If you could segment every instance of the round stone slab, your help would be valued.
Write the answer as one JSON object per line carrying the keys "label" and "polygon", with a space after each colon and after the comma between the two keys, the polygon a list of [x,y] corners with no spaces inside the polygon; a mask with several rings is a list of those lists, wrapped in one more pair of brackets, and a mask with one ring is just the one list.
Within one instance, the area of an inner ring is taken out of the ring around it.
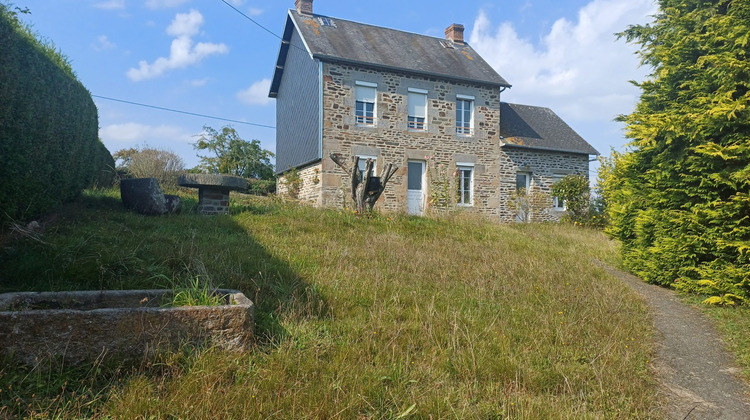
{"label": "round stone slab", "polygon": [[249,187],[247,181],[243,178],[231,175],[213,174],[184,174],[179,177],[178,184],[183,187],[196,188],[212,187],[217,189],[240,190],[245,190]]}

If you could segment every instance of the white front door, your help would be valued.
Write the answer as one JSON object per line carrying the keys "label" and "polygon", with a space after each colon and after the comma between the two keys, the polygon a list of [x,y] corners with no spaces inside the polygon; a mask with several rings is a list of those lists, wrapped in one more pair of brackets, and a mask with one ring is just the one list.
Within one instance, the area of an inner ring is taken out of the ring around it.
{"label": "white front door", "polygon": [[425,165],[425,161],[408,161],[407,168],[407,213],[413,215],[422,215],[424,211],[425,192],[424,185]]}

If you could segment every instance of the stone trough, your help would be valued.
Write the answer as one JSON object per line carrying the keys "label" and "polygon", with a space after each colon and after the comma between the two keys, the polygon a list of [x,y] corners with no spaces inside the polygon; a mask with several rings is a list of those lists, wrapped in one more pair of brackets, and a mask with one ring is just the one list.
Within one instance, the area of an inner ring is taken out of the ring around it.
{"label": "stone trough", "polygon": [[199,199],[198,212],[205,215],[228,214],[229,210],[229,198],[230,191],[242,191],[247,190],[248,186],[247,180],[243,178],[235,176],[216,174],[184,174],[179,177],[178,183],[180,186],[199,189]]}
{"label": "stone trough", "polygon": [[196,306],[162,307],[163,299],[171,297],[172,290],[89,291],[71,292],[29,292],[0,294],[0,354],[8,356],[27,364],[35,364],[46,358],[62,359],[66,364],[76,364],[94,360],[104,355],[130,360],[137,360],[151,355],[157,350],[173,350],[182,345],[212,345],[232,351],[244,351],[253,343],[254,325],[254,304],[239,291],[219,289],[213,293],[224,297],[226,304],[217,306]]}

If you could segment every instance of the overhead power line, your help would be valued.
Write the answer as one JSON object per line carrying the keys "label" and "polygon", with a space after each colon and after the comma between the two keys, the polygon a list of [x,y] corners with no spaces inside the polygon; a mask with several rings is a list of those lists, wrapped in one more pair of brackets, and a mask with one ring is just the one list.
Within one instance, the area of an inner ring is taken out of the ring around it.
{"label": "overhead power line", "polygon": [[253,123],[230,119],[212,116],[190,112],[168,108],[145,104],[129,101],[107,97],[92,94],[91,96],[102,99],[118,102],[139,106],[155,109],[171,112],[218,120],[253,126],[271,129],[275,129],[275,126]]}
{"label": "overhead power line", "polygon": [[231,4],[225,0],[219,0],[221,1],[228,6],[244,17],[249,20],[256,25],[280,40],[282,40],[282,38],[278,35],[272,31],[262,25],[241,11]]}
{"label": "overhead power line", "polygon": [[[247,15],[225,0],[219,0],[247,19],[262,29],[283,42],[283,38],[274,32],[259,23]],[[298,49],[304,52],[308,52],[306,50],[294,44],[290,44],[290,46]]]}

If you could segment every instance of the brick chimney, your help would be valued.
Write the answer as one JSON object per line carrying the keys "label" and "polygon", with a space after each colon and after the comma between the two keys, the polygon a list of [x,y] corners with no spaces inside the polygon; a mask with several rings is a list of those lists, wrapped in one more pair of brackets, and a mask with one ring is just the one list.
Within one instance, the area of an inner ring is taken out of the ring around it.
{"label": "brick chimney", "polygon": [[454,23],[445,30],[446,39],[447,39],[455,43],[464,44],[464,26],[460,24],[456,24]]}
{"label": "brick chimney", "polygon": [[312,7],[313,0],[295,0],[295,5],[297,12],[298,12],[302,14],[312,15],[313,13],[313,5]]}

